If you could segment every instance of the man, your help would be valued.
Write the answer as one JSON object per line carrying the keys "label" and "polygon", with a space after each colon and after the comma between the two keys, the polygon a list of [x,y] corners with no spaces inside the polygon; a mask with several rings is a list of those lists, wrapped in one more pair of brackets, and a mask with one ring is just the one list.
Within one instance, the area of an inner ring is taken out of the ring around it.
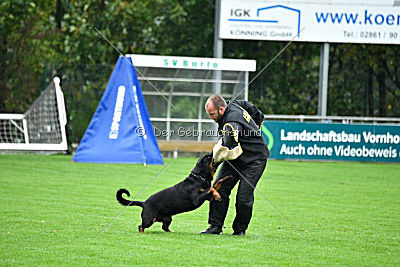
{"label": "man", "polygon": [[232,226],[234,231],[233,235],[244,236],[247,228],[252,216],[252,211],[254,200],[254,189],[264,170],[270,153],[259,128],[261,127],[264,117],[261,111],[254,105],[246,101],[240,101],[236,100],[226,103],[222,96],[214,95],[207,100],[205,107],[206,111],[211,119],[218,123],[218,132],[222,137],[214,147],[213,152],[215,162],[223,162],[215,182],[226,176],[230,175],[233,177],[223,182],[219,192],[221,196],[221,201],[210,201],[209,219],[208,222],[211,226],[200,234],[222,234],[222,229],[229,205],[229,198],[231,191],[239,181],[239,185],[236,197],[236,216]]}

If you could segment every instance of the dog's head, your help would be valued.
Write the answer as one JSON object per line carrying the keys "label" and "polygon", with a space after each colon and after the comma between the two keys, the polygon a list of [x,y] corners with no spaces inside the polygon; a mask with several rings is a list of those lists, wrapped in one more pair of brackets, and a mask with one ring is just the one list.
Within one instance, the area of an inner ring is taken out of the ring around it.
{"label": "dog's head", "polygon": [[206,154],[201,157],[196,164],[196,165],[192,171],[194,173],[203,177],[208,180],[212,180],[216,170],[217,169],[219,164],[214,163],[213,156],[212,152],[207,154]]}

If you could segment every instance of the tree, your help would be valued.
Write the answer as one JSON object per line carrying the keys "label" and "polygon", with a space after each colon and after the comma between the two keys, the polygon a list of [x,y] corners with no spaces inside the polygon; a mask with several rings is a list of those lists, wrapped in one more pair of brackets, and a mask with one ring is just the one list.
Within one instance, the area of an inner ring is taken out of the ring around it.
{"label": "tree", "polygon": [[[0,3],[0,102],[0,112],[24,112],[35,99],[53,75],[61,76],[67,105],[69,140],[77,143],[83,134],[106,86],[114,65],[120,55],[128,53],[212,57],[213,53],[214,16],[215,0],[201,1],[197,0],[177,1],[168,0],[132,1],[59,0],[55,1],[46,0],[40,1],[4,0]],[[300,114],[317,115],[320,44],[293,42],[272,62],[270,62],[289,42],[224,40],[224,57],[257,59],[257,71],[250,74],[249,100],[257,104],[265,114]],[[400,117],[400,74],[398,64],[400,57],[400,45],[331,44],[328,98],[328,115],[375,116]],[[182,102],[180,106],[185,107],[188,103]]]}
{"label": "tree", "polygon": [[38,94],[38,88],[41,88],[43,72],[47,58],[55,55],[55,51],[49,45],[49,36],[54,33],[47,27],[47,23],[42,18],[48,16],[47,10],[53,6],[52,1],[36,3],[32,1],[14,0],[6,0],[1,2],[0,7],[0,33],[2,37],[0,44],[0,112],[23,112],[34,100]]}

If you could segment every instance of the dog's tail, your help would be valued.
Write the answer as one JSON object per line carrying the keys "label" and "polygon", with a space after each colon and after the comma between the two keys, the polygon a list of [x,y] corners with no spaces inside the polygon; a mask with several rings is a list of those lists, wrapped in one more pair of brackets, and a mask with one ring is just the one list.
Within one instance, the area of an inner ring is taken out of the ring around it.
{"label": "dog's tail", "polygon": [[138,206],[143,207],[143,202],[139,201],[132,201],[125,199],[122,195],[125,193],[129,198],[130,194],[129,191],[125,189],[119,189],[116,194],[117,201],[121,204],[125,206]]}

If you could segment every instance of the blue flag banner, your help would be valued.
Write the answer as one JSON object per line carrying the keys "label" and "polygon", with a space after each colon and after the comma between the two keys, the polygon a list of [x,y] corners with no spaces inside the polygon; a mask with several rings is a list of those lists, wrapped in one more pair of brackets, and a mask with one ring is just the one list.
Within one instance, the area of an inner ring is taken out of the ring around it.
{"label": "blue flag banner", "polygon": [[120,57],[118,60],[102,98],[72,160],[76,162],[107,163],[162,164],[164,163],[153,131],[144,99],[135,70],[129,57]]}

